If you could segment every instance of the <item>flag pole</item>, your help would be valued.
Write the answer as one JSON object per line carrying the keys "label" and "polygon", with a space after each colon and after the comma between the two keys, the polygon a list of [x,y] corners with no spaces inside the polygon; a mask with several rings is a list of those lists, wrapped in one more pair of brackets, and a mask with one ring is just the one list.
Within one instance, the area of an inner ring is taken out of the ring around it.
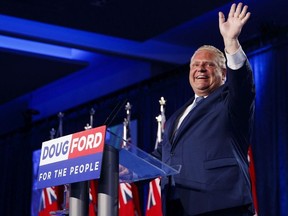
{"label": "flag pole", "polygon": [[[163,216],[161,194],[160,177],[154,179],[149,182],[148,195],[146,209],[146,216]],[[158,147],[159,143],[162,142],[163,138],[163,134],[164,132],[166,119],[165,114],[165,110],[166,100],[162,96],[159,101],[160,105],[160,114],[156,117],[157,123],[157,127],[156,142],[154,148],[155,151]]]}
{"label": "flag pole", "polygon": [[130,125],[131,115],[131,111],[130,111],[132,107],[130,103],[128,101],[127,104],[125,106],[126,114],[126,118],[124,118],[123,125],[123,138],[122,136],[123,140],[122,147],[123,148],[127,147],[127,143],[128,145],[131,141],[130,132]]}
{"label": "flag pole", "polygon": [[160,107],[160,114],[156,117],[158,128],[157,126],[157,131],[156,142],[154,148],[155,149],[159,148],[158,147],[158,145],[162,140],[163,139],[162,136],[164,132],[164,125],[166,120],[165,117],[165,111],[166,99],[165,101],[164,97],[161,97],[159,101]]}

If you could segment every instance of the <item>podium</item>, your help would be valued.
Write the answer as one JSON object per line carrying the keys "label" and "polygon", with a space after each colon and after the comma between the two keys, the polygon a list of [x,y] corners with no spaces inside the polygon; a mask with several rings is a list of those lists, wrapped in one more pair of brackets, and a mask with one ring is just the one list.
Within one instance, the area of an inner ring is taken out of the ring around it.
{"label": "podium", "polygon": [[[101,126],[99,130],[101,131],[105,130],[105,132],[101,132],[105,138],[104,144],[103,155],[97,151],[96,158],[100,161],[100,177],[98,172],[96,177],[87,176],[80,181],[71,180],[68,178],[64,182],[59,178],[55,180],[51,186],[57,185],[56,180],[58,181],[59,185],[65,183],[71,184],[70,190],[69,209],[69,216],[88,216],[88,199],[89,189],[88,180],[96,179],[99,178],[98,187],[98,216],[118,216],[118,189],[119,183],[124,182],[130,183],[150,179],[178,174],[180,170],[180,166],[170,167],[156,158],[124,140],[119,136],[111,131],[106,130],[106,126]],[[66,143],[70,150],[67,154],[73,153],[73,148],[76,149],[76,141],[73,140],[74,135],[80,136],[78,149],[84,149],[84,146],[92,147],[92,142],[90,139],[90,145],[81,143],[82,137],[87,136],[87,142],[90,135],[89,130],[87,131],[71,135],[72,139],[67,141],[70,135],[66,136],[66,142],[63,136],[61,143]],[[51,158],[51,165],[44,161],[42,165],[41,169],[47,171],[44,163],[47,163],[51,167],[59,166],[61,160],[58,164],[54,162],[57,158]],[[90,154],[84,159],[94,157],[94,154],[88,153]],[[72,163],[75,167],[75,162],[70,160],[68,164]],[[42,144],[41,158],[43,158],[42,153],[44,144]],[[81,157],[77,158],[77,162],[81,161]],[[98,131],[98,127],[92,130],[91,134],[93,130]],[[60,142],[54,139],[53,143]],[[96,140],[96,134],[98,133],[93,132]]]}
{"label": "podium", "polygon": [[[120,137],[108,130],[107,131],[107,135],[100,179],[99,178],[98,193],[98,216],[105,216],[109,215],[114,216],[118,216],[118,187],[119,183],[124,182],[130,183],[150,179],[178,174],[182,166],[178,165],[172,168],[151,155],[140,149],[134,145],[128,143]],[[121,169],[126,171],[122,174]]]}
{"label": "podium", "polygon": [[[122,165],[125,168],[127,172],[122,175],[120,171],[119,182],[125,182],[129,183],[160,177],[168,176],[178,174],[180,171],[180,164],[173,167],[169,166],[156,158],[150,154],[142,150],[136,146],[127,142],[120,137],[107,130],[108,135],[106,139],[106,145],[111,146],[116,149],[119,155],[120,170]],[[109,133],[114,139],[110,140],[109,137]]]}

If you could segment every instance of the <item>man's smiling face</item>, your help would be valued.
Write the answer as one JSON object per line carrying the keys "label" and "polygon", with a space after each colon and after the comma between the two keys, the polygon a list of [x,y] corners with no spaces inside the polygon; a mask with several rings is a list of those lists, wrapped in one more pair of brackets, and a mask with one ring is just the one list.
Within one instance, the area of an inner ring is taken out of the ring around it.
{"label": "man's smiling face", "polygon": [[208,95],[223,84],[224,84],[226,77],[226,71],[225,69],[221,69],[218,62],[217,63],[217,58],[215,53],[211,51],[206,49],[201,49],[203,50],[198,50],[192,58],[191,61],[190,65],[190,69],[189,80],[195,94],[199,96],[204,96]]}

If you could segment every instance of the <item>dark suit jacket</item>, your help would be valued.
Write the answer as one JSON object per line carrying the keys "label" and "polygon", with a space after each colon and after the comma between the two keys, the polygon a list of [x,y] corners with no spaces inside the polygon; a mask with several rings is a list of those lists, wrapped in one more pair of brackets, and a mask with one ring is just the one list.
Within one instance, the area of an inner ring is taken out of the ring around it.
{"label": "dark suit jacket", "polygon": [[[222,209],[239,206],[252,203],[252,199],[247,157],[248,146],[250,145],[250,137],[254,112],[254,107],[255,91],[252,73],[248,60],[241,69],[235,71],[227,68],[227,82],[199,103],[200,104],[192,110],[182,123],[174,140],[172,140],[172,136],[176,122],[187,106],[192,103],[194,97],[189,100],[184,106],[174,113],[166,123],[163,141],[154,155],[157,157],[162,157],[162,161],[170,165],[182,165],[180,174],[173,176],[172,184],[175,184],[176,191],[186,212],[192,215]],[[168,183],[167,179],[163,178],[162,185],[163,189]]]}

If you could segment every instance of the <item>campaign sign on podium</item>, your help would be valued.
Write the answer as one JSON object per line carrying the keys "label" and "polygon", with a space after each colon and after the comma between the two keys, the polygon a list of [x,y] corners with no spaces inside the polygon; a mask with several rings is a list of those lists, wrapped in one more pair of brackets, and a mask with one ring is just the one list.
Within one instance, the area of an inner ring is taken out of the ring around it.
{"label": "campaign sign on podium", "polygon": [[100,178],[102,159],[106,133],[106,126],[99,126],[101,127],[94,128],[80,132],[64,136],[44,142],[42,144],[40,160],[37,181],[37,189],[70,183],[79,182],[87,180]]}

